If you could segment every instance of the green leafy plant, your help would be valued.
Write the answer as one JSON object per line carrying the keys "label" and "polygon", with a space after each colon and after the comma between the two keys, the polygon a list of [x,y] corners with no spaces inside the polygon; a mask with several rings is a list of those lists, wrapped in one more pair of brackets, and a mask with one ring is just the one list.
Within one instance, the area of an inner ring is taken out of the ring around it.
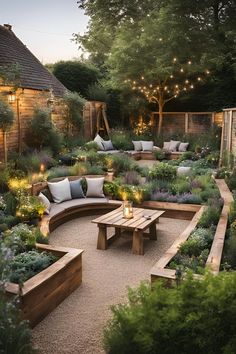
{"label": "green leafy plant", "polygon": [[40,149],[47,148],[51,149],[54,154],[59,152],[61,147],[61,137],[59,133],[55,129],[50,118],[50,110],[43,110],[38,108],[34,110],[34,114],[29,126],[26,137],[26,142],[28,146]]}
{"label": "green leafy plant", "polygon": [[13,124],[14,118],[14,113],[12,109],[9,104],[0,99],[0,129],[1,129],[3,133],[3,137],[4,159],[5,164],[7,164],[7,133]]}
{"label": "green leafy plant", "polygon": [[199,221],[198,226],[200,227],[207,228],[213,225],[217,225],[218,221],[219,221],[220,213],[220,209],[216,207],[212,206],[209,206],[205,212],[204,212]]}
{"label": "green leafy plant", "polygon": [[173,180],[176,176],[177,171],[175,167],[165,163],[159,163],[155,165],[154,165],[152,169],[149,172],[149,177],[151,180],[154,179],[169,180]]}
{"label": "green leafy plant", "polygon": [[98,147],[97,143],[93,141],[90,141],[86,143],[85,144],[83,147],[86,151],[95,150],[93,151],[98,151]]}
{"label": "green leafy plant", "polygon": [[14,283],[19,283],[19,281],[25,281],[32,277],[40,272],[45,269],[58,259],[50,253],[46,252],[39,252],[34,250],[26,252],[20,253],[14,257],[11,263],[11,270],[10,281]]}
{"label": "green leafy plant", "polygon": [[31,250],[35,247],[36,241],[36,239],[35,230],[29,227],[28,225],[24,224],[18,224],[9,230],[4,233],[3,241],[4,245],[12,250],[16,254],[27,251],[27,250]]}
{"label": "green leafy plant", "polygon": [[85,105],[85,99],[80,96],[77,92],[68,92],[64,95],[63,99],[66,106],[66,111],[64,117],[67,127],[67,137],[69,134],[71,125],[75,128],[79,130],[81,130],[83,126],[83,114],[82,114],[84,103]]}
{"label": "green leafy plant", "polygon": [[190,275],[175,288],[165,288],[162,282],[156,282],[151,288],[149,284],[143,284],[136,290],[129,290],[128,303],[112,307],[113,317],[108,323],[104,333],[104,349],[111,354],[141,354],[146,353],[167,354],[212,353],[216,354],[229,353],[235,353],[235,334],[234,327],[236,312],[235,300],[236,284],[236,273],[222,273],[217,276],[206,274],[201,281]]}

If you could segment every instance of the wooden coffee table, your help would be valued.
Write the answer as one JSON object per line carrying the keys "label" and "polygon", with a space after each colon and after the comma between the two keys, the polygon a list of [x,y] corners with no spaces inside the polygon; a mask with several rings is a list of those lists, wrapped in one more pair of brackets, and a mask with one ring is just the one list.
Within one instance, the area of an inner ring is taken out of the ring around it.
{"label": "wooden coffee table", "polygon": [[[99,229],[98,234],[97,245],[97,249],[104,250],[108,249],[108,243],[110,244],[114,239],[120,236],[122,230],[132,230],[133,232],[132,254],[142,255],[144,254],[143,241],[143,237],[145,229],[149,229],[149,233],[148,235],[151,240],[157,240],[156,227],[159,217],[165,212],[161,210],[155,210],[139,208],[133,208],[133,215],[134,215],[132,219],[125,219],[123,216],[123,211],[122,207],[119,208],[97,218],[91,221],[94,223],[97,223]],[[107,227],[115,227],[115,234],[108,239],[107,238]]]}

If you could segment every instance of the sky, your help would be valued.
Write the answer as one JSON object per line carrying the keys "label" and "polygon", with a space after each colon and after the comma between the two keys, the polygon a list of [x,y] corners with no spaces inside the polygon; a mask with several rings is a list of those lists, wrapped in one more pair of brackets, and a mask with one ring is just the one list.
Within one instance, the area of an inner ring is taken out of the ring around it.
{"label": "sky", "polygon": [[79,9],[76,0],[0,0],[0,25],[7,23],[12,25],[12,29],[15,34],[43,64],[52,63],[61,60],[68,60],[78,58],[80,54],[77,43],[71,41],[73,32],[83,34],[86,29],[88,21],[88,17],[84,15],[83,11]]}

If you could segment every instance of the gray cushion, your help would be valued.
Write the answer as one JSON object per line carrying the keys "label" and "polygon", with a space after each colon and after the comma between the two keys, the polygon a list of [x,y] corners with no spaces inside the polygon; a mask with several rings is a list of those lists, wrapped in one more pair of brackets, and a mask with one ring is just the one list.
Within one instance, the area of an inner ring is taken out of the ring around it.
{"label": "gray cushion", "polygon": [[104,177],[94,178],[88,178],[87,176],[86,180],[87,184],[87,190],[86,197],[97,197],[104,198],[103,187],[104,181]]}
{"label": "gray cushion", "polygon": [[103,140],[102,143],[105,151],[112,150],[114,150],[113,144],[112,144],[111,140],[106,140],[108,141]]}
{"label": "gray cushion", "polygon": [[66,200],[68,200],[72,199],[71,197],[70,184],[68,178],[66,178],[63,180],[58,182],[52,183],[53,182],[48,182],[48,186],[53,198],[53,199],[55,203],[60,203]]}
{"label": "gray cushion", "polygon": [[137,151],[141,151],[142,149],[142,145],[141,141],[132,141],[132,142],[134,146],[134,150]]}
{"label": "gray cushion", "polygon": [[49,214],[50,213],[51,205],[50,201],[48,199],[43,193],[39,193],[38,197],[41,203],[46,207],[45,214]]}
{"label": "gray cushion", "polygon": [[142,147],[142,151],[152,151],[153,149],[153,145],[154,145],[153,141],[141,141]]}
{"label": "gray cushion", "polygon": [[94,139],[95,142],[97,143],[99,150],[103,151],[105,150],[103,144],[103,140],[99,134],[98,133]]}
{"label": "gray cushion", "polygon": [[175,141],[171,140],[170,143],[169,150],[172,151],[177,151],[180,144],[180,141]]}
{"label": "gray cushion", "polygon": [[68,182],[70,183],[71,195],[72,199],[79,198],[85,198],[85,197],[82,187],[81,183],[81,179],[78,179],[76,180]]}
{"label": "gray cushion", "polygon": [[189,143],[183,143],[181,142],[178,148],[178,151],[181,152],[186,152],[189,145]]}
{"label": "gray cushion", "polygon": [[169,150],[170,146],[170,141],[168,142],[164,142],[163,145],[163,149],[165,150]]}

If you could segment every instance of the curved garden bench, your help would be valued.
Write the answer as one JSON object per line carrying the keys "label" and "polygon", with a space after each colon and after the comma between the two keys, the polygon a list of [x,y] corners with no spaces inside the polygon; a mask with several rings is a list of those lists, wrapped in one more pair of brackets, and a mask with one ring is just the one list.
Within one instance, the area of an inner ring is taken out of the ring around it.
{"label": "curved garden bench", "polygon": [[40,229],[44,236],[48,236],[50,232],[51,232],[60,225],[67,221],[80,216],[91,215],[102,212],[107,212],[113,210],[121,205],[120,201],[109,200],[106,198],[83,198],[79,199],[74,199],[62,202],[61,204],[52,203],[50,213],[49,215],[44,215],[41,221],[40,225]]}

